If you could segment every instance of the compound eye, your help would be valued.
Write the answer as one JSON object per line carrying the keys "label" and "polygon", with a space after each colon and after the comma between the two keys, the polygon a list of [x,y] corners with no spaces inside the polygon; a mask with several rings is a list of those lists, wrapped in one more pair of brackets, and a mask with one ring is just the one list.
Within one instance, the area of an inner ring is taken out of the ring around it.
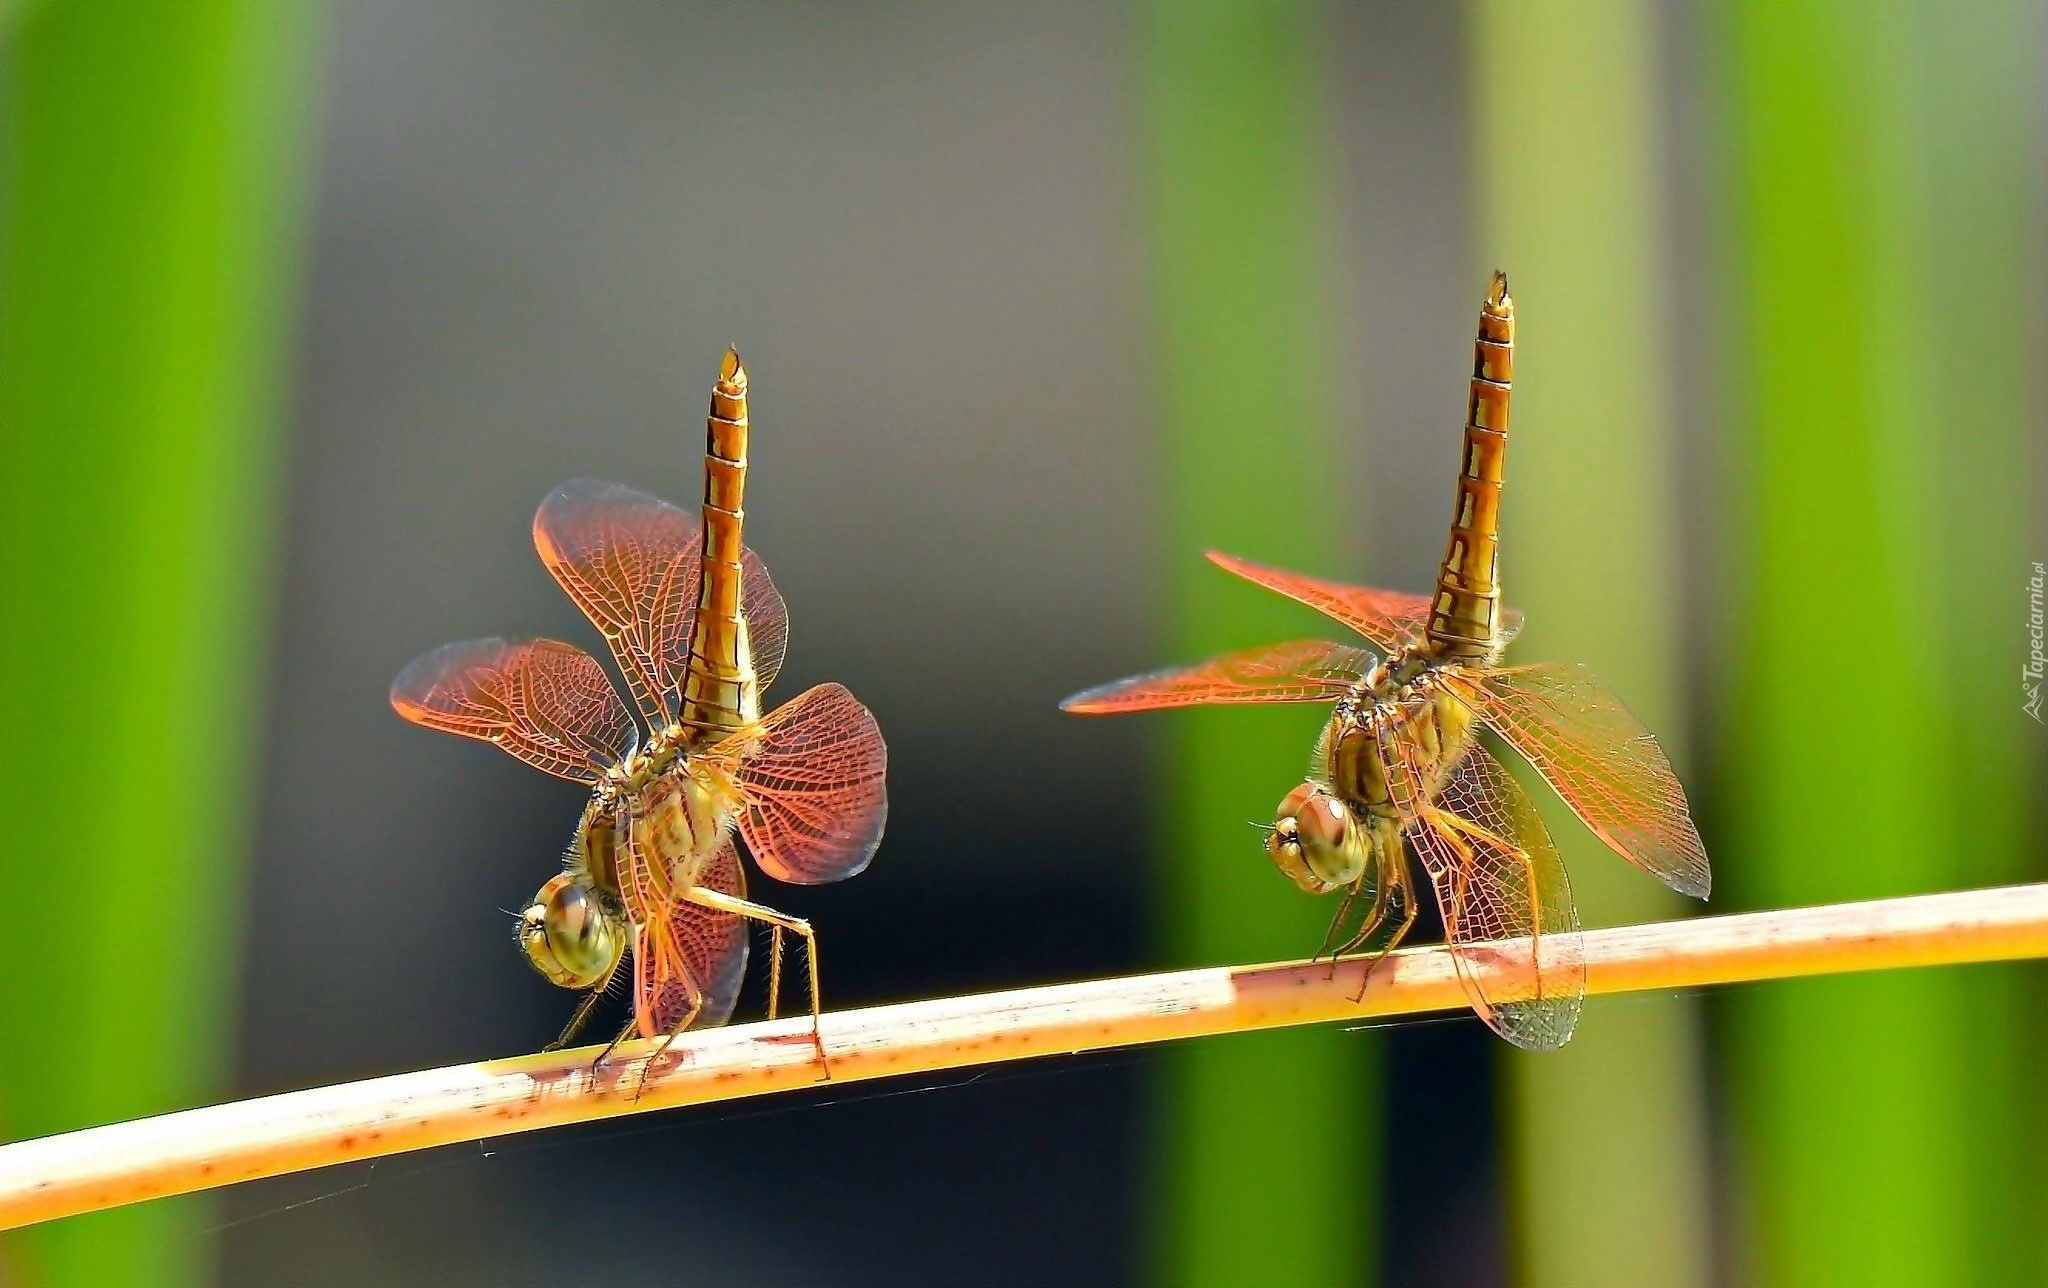
{"label": "compound eye", "polygon": [[[1289,874],[1306,888],[1331,889],[1354,882],[1365,872],[1366,854],[1363,836],[1348,805],[1333,793],[1311,781],[1296,789],[1283,804],[1283,818],[1292,823],[1292,837],[1301,862],[1318,886],[1310,886],[1290,869]],[[1282,858],[1275,852],[1276,863]]]}
{"label": "compound eye", "polygon": [[1295,819],[1308,804],[1311,799],[1322,793],[1322,789],[1313,781],[1306,781],[1294,789],[1285,797],[1276,811],[1277,821],[1285,823],[1291,827]]}
{"label": "compound eye", "polygon": [[1302,889],[1311,893],[1327,893],[1336,887],[1317,873],[1305,844],[1307,839],[1302,826],[1304,816],[1313,813],[1315,799],[1320,789],[1310,782],[1299,786],[1284,799],[1276,815],[1275,825],[1266,842],[1269,855],[1279,869]]}
{"label": "compound eye", "polygon": [[547,901],[546,918],[556,936],[577,940],[587,938],[597,917],[595,901],[583,887],[572,882],[559,887]]}
{"label": "compound eye", "polygon": [[1334,850],[1344,845],[1350,825],[1350,811],[1337,797],[1324,793],[1313,794],[1295,817],[1302,845],[1311,853]]}
{"label": "compound eye", "polygon": [[594,894],[565,872],[542,887],[521,917],[520,942],[533,967],[553,982],[563,987],[588,988],[608,976],[624,950],[623,928],[603,908]]}

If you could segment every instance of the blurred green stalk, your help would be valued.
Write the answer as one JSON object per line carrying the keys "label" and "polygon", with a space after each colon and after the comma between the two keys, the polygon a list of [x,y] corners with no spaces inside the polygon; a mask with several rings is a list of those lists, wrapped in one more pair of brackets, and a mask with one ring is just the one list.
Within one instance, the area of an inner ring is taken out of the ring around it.
{"label": "blurred green stalk", "polygon": [[[1233,647],[1330,631],[1330,624],[1206,565],[1200,551],[1213,546],[1282,565],[1338,575],[1336,507],[1354,502],[1327,464],[1330,410],[1323,169],[1326,146],[1322,13],[1315,4],[1244,0],[1157,0],[1145,9],[1145,112],[1165,497],[1169,662]],[[1155,1280],[1173,1285],[1342,1284],[1368,1279],[1376,1217],[1378,1083],[1372,1039],[1326,1030],[1254,1035],[1205,1043],[1169,1054],[1157,1150]],[[1176,962],[1227,962],[1300,956],[1314,950],[1334,906],[1304,896],[1272,867],[1249,820],[1266,820],[1306,768],[1320,709],[1215,709],[1156,717],[1167,731],[1159,895],[1165,952]]]}
{"label": "blurred green stalk", "polygon": [[[1518,307],[1516,408],[1505,503],[1504,587],[1531,622],[1509,657],[1584,660],[1632,706],[1685,768],[1678,627],[1681,584],[1669,348],[1672,330],[1698,321],[1669,292],[1658,160],[1663,87],[1653,7],[1644,0],[1593,0],[1542,7],[1492,0],[1472,12],[1472,74],[1479,257],[1471,282],[1475,303],[1487,268],[1507,269]],[[1711,1280],[1707,1135],[1697,1007],[1690,998],[1651,995],[1591,1003],[1574,1041],[1561,1052],[1534,1055],[1503,1048],[1508,1101],[1506,1154],[1521,1280],[1541,1288],[1701,1288]],[[1535,791],[1568,864],[1583,921],[1592,926],[1678,916],[1687,902],[1613,855],[1544,790]]]}
{"label": "blurred green stalk", "polygon": [[[2048,314],[2041,307],[2044,120],[2048,19],[2027,0],[1995,0],[1964,11],[1920,2],[1910,36],[1922,69],[1921,189],[1928,197],[1919,219],[1926,247],[1930,371],[1922,431],[1938,469],[1930,480],[1937,506],[1935,627],[1947,696],[1941,716],[1952,791],[1943,832],[1958,886],[1992,885],[2048,877],[2048,852],[2029,838],[2027,761],[2048,739],[2017,710],[2015,654],[2024,650],[2025,581],[2033,560],[2048,560],[2048,547],[2027,544],[2031,520],[2041,512],[2041,354],[2048,351]],[[1972,1159],[1970,1282],[1984,1286],[2048,1280],[2048,1098],[2041,1095],[2039,1072],[2048,1061],[2041,1005],[2048,974],[2036,965],[1977,969],[1966,982],[1963,1020],[1970,1033],[1961,1098],[1971,1108],[1967,1144]]]}
{"label": "blurred green stalk", "polygon": [[[6,628],[0,635],[0,812],[10,828],[0,865],[14,892],[6,931],[13,983],[0,993],[0,1138],[28,1137],[190,1105],[221,1091],[235,1029],[234,977],[245,905],[243,867],[252,829],[286,345],[295,262],[308,73],[307,6],[254,0],[100,1],[36,4],[10,19],[0,119],[0,585]],[[183,1201],[59,1223],[0,1244],[0,1277],[49,1288],[195,1284],[207,1275],[208,1243],[195,1235],[207,1206]]]}
{"label": "blurred green stalk", "polygon": [[[2026,106],[2040,35],[2019,5],[1866,5],[1847,0],[1751,1],[1719,18],[1727,63],[1730,355],[1746,403],[1736,408],[1729,480],[1730,529],[1749,544],[1731,560],[1730,702],[1722,764],[1727,871],[1742,903],[1774,906],[2008,881],[2022,874],[2022,720],[2017,672],[2024,653],[2027,381],[2041,347],[2026,297],[2027,217],[2042,146]],[[2014,968],[1818,980],[1750,990],[1732,1004],[1733,1068],[1755,1260],[1737,1279],[1765,1284],[1959,1285],[2039,1281],[2021,1248],[2041,1219],[2038,1124],[2023,1110]]]}

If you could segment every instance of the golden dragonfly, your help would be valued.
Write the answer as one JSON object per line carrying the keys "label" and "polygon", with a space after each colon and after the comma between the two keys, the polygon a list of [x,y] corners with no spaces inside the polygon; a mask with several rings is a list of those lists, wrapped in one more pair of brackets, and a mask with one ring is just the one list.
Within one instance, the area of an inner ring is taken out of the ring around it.
{"label": "golden dragonfly", "polygon": [[621,485],[584,480],[564,484],[542,500],[532,528],[541,562],[605,638],[646,730],[634,719],[598,660],[572,644],[546,639],[487,639],[447,645],[415,660],[394,680],[390,702],[407,721],[496,744],[522,761],[593,789],[559,874],[543,885],[518,920],[517,938],[532,966],[557,985],[589,992],[552,1048],[568,1044],[631,956],[634,1016],[612,1045],[634,1033],[665,1042],[689,1027],[723,1024],[734,1008],[746,965],[748,919],[771,927],[770,1018],[777,1013],[785,930],[805,940],[814,1044],[823,1060],[816,939],[810,924],[749,899],[734,836],[742,836],[758,867],[778,881],[812,885],[850,877],[866,867],[884,831],[886,749],[875,719],[842,685],[824,683],[763,716],[760,696],[779,672],[787,646],[788,612],[759,557],[741,543],[749,432],[747,371],[729,348],[710,399],[701,524],[685,510]]}
{"label": "golden dragonfly", "polygon": [[1607,846],[1681,893],[1705,899],[1711,885],[1708,861],[1681,787],[1654,735],[1582,665],[1501,665],[1503,652],[1520,627],[1520,613],[1500,605],[1498,521],[1513,375],[1514,309],[1505,274],[1495,273],[1480,314],[1452,527],[1433,596],[1346,586],[1209,551],[1207,558],[1229,572],[1321,611],[1365,637],[1373,649],[1310,640],[1256,648],[1092,688],[1061,703],[1070,713],[1103,714],[1202,704],[1335,702],[1314,747],[1307,779],[1284,798],[1265,842],[1274,864],[1306,892],[1346,892],[1323,949],[1337,942],[1355,901],[1368,904],[1362,922],[1334,954],[1358,951],[1384,930],[1374,962],[1406,938],[1420,910],[1405,850],[1412,849],[1430,880],[1458,974],[1476,1012],[1504,1039],[1528,1049],[1553,1049],[1567,1042],[1576,1024],[1586,986],[1583,951],[1568,879],[1554,843],[1526,792],[1476,735],[1487,729],[1527,762]]}

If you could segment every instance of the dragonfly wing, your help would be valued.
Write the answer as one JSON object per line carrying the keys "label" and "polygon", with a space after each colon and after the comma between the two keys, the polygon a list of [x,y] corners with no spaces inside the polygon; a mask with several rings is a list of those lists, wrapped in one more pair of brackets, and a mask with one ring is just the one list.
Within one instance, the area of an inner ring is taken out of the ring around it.
{"label": "dragonfly wing", "polygon": [[1250,649],[1213,658],[1202,663],[1129,677],[1077,693],[1061,702],[1061,709],[1078,714],[1106,714],[1195,705],[1302,702],[1333,702],[1341,698],[1376,660],[1367,650],[1319,641],[1299,641]]}
{"label": "dragonfly wing", "polygon": [[1546,828],[1524,790],[1483,746],[1474,744],[1433,803],[1423,804],[1407,833],[1432,881],[1460,980],[1480,1017],[1508,1042],[1532,1050],[1556,1049],[1570,1039],[1586,991],[1583,946],[1567,874]]}
{"label": "dragonfly wing", "polygon": [[[544,499],[534,519],[534,541],[543,564],[604,636],[643,714],[657,728],[675,717],[700,587],[701,529],[695,515],[647,494],[612,483],[579,479],[558,487]],[[779,668],[787,640],[787,611],[758,556],[744,551],[742,593],[758,677],[765,688]]]}
{"label": "dragonfly wing", "polygon": [[638,729],[597,660],[572,645],[551,640],[511,641],[493,638],[445,645],[414,660],[396,677],[389,696],[398,715],[419,725],[494,743],[519,759],[559,777],[591,785],[637,749]]}
{"label": "dragonfly wing", "polygon": [[[655,1039],[681,1027],[704,1028],[725,1024],[732,1014],[744,978],[748,945],[743,917],[682,900],[671,900],[665,915],[637,932],[635,959],[635,1015],[642,1036]],[[743,898],[746,893],[744,875],[733,839],[729,835],[698,878],[707,887]]]}
{"label": "dragonfly wing", "polygon": [[[742,550],[742,612],[747,628],[752,664],[757,678],[758,690],[765,693],[777,676],[786,654],[789,625],[786,604],[773,583],[761,558],[749,547]],[[676,659],[674,673],[680,680],[683,664],[688,661],[685,656]]]}
{"label": "dragonfly wing", "polygon": [[696,516],[657,498],[616,484],[578,479],[555,488],[541,503],[532,525],[536,549],[544,565],[605,638],[645,717],[657,728],[667,723],[675,699],[662,662],[680,639],[684,649],[697,598],[700,531]]}
{"label": "dragonfly wing", "polygon": [[886,823],[886,748],[874,716],[843,687],[835,683],[814,687],[766,716],[758,727],[738,734],[706,753],[732,763],[742,799],[738,825],[757,863],[770,877],[793,884],[817,884],[849,877],[864,869],[878,845]]}
{"label": "dragonfly wing", "polygon": [[1533,767],[1597,836],[1612,849],[1681,893],[1705,900],[1711,885],[1709,863],[1681,785],[1659,743],[1630,710],[1583,665],[1548,663],[1476,673],[1445,672],[1451,690]]}
{"label": "dragonfly wing", "polygon": [[1309,606],[1354,629],[1385,652],[1392,652],[1408,641],[1420,639],[1430,611],[1429,597],[1384,590],[1355,587],[1267,566],[1211,550],[1205,554],[1212,563],[1240,577]]}

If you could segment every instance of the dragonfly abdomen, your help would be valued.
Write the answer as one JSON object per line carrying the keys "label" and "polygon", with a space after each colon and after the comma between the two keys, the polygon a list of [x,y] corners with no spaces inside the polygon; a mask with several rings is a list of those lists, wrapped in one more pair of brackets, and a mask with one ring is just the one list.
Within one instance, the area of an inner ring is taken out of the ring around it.
{"label": "dragonfly abdomen", "polygon": [[1512,391],[1514,326],[1513,306],[1505,274],[1496,272],[1479,320],[1456,499],[1448,543],[1426,632],[1432,653],[1439,658],[1492,658],[1500,649],[1500,597],[1497,560],[1499,506]]}
{"label": "dragonfly abdomen", "polygon": [[737,729],[758,716],[758,691],[742,606],[743,506],[748,447],[747,375],[735,350],[728,349],[707,418],[706,474],[702,513],[701,580],[682,695],[680,723],[706,742]]}

